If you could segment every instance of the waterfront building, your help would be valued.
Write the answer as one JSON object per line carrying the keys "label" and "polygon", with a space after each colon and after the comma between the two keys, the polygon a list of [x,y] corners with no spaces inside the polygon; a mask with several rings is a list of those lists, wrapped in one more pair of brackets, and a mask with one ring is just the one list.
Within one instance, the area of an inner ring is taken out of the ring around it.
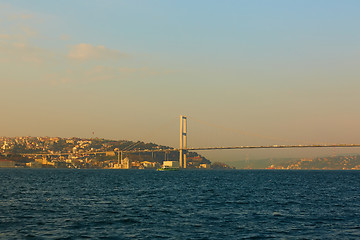
{"label": "waterfront building", "polygon": [[122,158],[121,163],[122,169],[130,169],[131,167],[131,160],[127,157],[123,159]]}
{"label": "waterfront building", "polygon": [[163,164],[163,168],[179,168],[180,166],[179,167],[179,162],[177,161],[164,161]]}
{"label": "waterfront building", "polygon": [[0,168],[10,168],[15,167],[15,162],[13,161],[2,159],[0,159]]}

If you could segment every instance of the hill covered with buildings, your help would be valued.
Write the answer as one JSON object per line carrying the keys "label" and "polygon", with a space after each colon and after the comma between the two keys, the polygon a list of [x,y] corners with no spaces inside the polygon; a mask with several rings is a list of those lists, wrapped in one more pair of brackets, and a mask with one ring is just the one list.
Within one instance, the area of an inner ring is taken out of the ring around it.
{"label": "hill covered with buildings", "polygon": [[[179,161],[179,155],[177,151],[173,151],[173,148],[152,143],[136,142],[124,140],[112,140],[93,138],[95,139],[49,137],[0,137],[0,166],[5,167],[31,167],[54,168],[122,168],[145,169],[152,169],[160,167],[164,160],[173,161]],[[195,152],[188,152],[187,157],[187,167],[192,169],[201,168],[209,169],[213,166],[209,160]],[[215,164],[213,168],[231,168],[225,164]]]}

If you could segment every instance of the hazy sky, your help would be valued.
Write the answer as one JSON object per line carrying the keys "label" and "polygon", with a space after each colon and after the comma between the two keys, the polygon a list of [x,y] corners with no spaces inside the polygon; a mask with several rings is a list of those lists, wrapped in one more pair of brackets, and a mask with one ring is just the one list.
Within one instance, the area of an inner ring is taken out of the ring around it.
{"label": "hazy sky", "polygon": [[[93,137],[116,139],[139,140],[178,147],[179,115],[187,115],[189,128],[189,147],[321,143],[360,143],[360,69],[360,1],[356,0],[271,0],[202,1],[72,0],[55,1],[43,0],[0,0],[0,136],[27,136]],[[334,154],[342,151],[329,149],[320,151],[310,150],[293,150],[201,152],[212,161],[223,160],[230,163],[247,157],[251,159],[269,156],[285,156],[317,154]],[[359,152],[358,148],[349,152]]]}

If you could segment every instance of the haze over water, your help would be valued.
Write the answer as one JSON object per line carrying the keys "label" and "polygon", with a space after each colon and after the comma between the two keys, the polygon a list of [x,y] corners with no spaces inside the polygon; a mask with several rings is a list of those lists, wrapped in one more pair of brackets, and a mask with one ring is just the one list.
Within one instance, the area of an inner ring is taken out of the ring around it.
{"label": "haze over water", "polygon": [[[66,0],[59,2],[43,0],[23,1],[0,0],[0,80],[1,88],[0,101],[2,113],[0,118],[1,136],[99,137],[108,139],[153,142],[167,146],[178,147],[178,116],[182,114],[189,117],[189,147],[334,143],[359,143],[359,93],[360,32],[358,27],[360,2],[355,0],[339,1],[335,0],[299,1],[276,0],[270,1],[170,1]],[[281,157],[329,155],[318,151],[310,152],[297,151],[287,152],[254,152],[224,151],[220,153],[204,152],[205,156],[213,161],[221,160],[235,166],[237,160]],[[200,122],[210,123],[204,126]]]}
{"label": "haze over water", "polygon": [[71,170],[49,169],[0,169],[0,239],[22,239],[26,238],[49,239],[80,239],[84,238],[139,239],[260,239],[268,238],[281,239],[360,239],[360,191],[358,171],[262,171],[231,170],[227,171],[190,171],[166,172],[131,170]]}

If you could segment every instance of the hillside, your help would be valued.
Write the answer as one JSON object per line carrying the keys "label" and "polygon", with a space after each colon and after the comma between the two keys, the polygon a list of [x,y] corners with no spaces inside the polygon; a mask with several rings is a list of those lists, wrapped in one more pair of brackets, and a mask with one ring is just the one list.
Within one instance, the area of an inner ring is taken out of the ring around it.
{"label": "hillside", "polygon": [[360,170],[360,155],[355,155],[353,156],[344,156],[324,157],[320,157],[312,159],[308,158],[292,161],[288,162],[276,163],[268,167],[271,169],[293,169],[316,170]]}
{"label": "hillside", "polygon": [[[0,155],[1,165],[6,167],[13,166],[41,167],[72,168],[115,168],[119,166],[120,157],[129,159],[130,163],[127,168],[137,168],[141,169],[148,168],[157,168],[166,160],[175,161],[179,161],[179,154],[170,147],[151,143],[138,142],[123,140],[94,139],[74,138],[46,137],[0,137],[0,144],[1,150]],[[211,168],[211,163],[209,160],[195,152],[188,152],[187,157],[187,168]],[[135,151],[142,151],[144,152],[129,153],[128,150]],[[121,151],[125,151],[123,156],[118,155]],[[215,168],[220,168],[218,164]]]}

